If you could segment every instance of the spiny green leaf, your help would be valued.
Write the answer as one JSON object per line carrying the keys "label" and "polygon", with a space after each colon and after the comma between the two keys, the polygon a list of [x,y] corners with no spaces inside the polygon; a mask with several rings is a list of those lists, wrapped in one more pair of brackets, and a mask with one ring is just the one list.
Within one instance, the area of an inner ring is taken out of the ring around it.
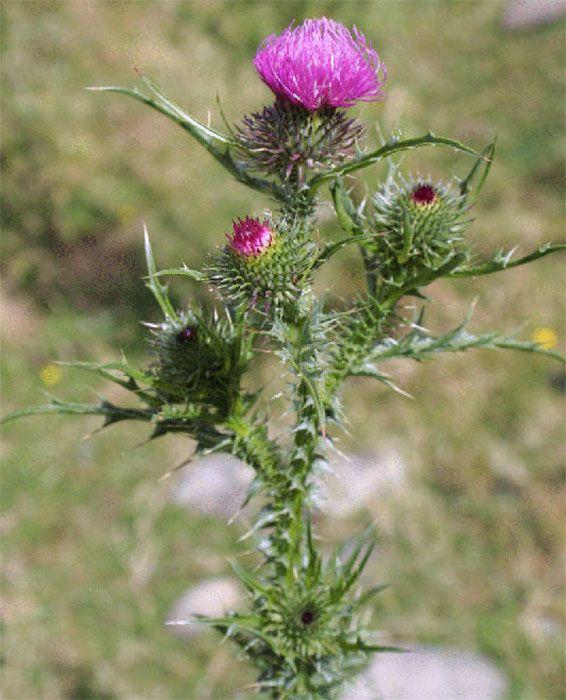
{"label": "spiny green leaf", "polygon": [[472,183],[475,177],[483,164],[485,166],[479,181],[475,189],[475,195],[478,195],[488,175],[492,165],[495,153],[496,140],[492,141],[478,157],[474,165],[466,177],[460,183],[460,191],[463,195],[468,194]]}
{"label": "spiny green leaf", "polygon": [[268,636],[264,634],[261,628],[262,621],[259,617],[251,615],[244,615],[237,613],[227,616],[211,617],[199,614],[194,614],[185,620],[172,620],[165,623],[169,626],[185,626],[197,623],[206,625],[223,630],[231,627],[235,627],[260,638],[267,643],[271,645],[271,641]]}
{"label": "spiny green leaf", "polygon": [[169,269],[161,270],[155,273],[155,277],[164,276],[184,276],[199,282],[205,282],[208,280],[208,276],[203,272],[195,270],[189,268],[184,264],[182,268],[173,268]]}
{"label": "spiny green leaf", "polygon": [[370,241],[374,236],[370,233],[365,234],[363,233],[359,233],[347,237],[333,243],[330,243],[325,246],[316,258],[316,267],[318,267],[329,259],[333,255],[344,247],[353,243],[357,244],[366,241]]}
{"label": "spiny green leaf", "polygon": [[234,146],[234,140],[228,136],[203,124],[174,103],[148,78],[142,77],[144,84],[157,96],[157,100],[150,98],[137,89],[114,86],[91,87],[86,89],[94,91],[115,93],[128,96],[148,106],[164,115],[185,130],[199,143],[240,182],[256,190],[270,194],[280,200],[283,196],[281,189],[271,182],[255,177],[250,176],[243,165],[232,158],[229,147]]}
{"label": "spiny green leaf", "polygon": [[339,223],[343,230],[352,235],[363,233],[362,222],[360,214],[356,208],[344,185],[342,178],[337,177],[331,185],[330,190],[337,218]]}
{"label": "spiny green leaf", "polygon": [[347,576],[344,579],[341,586],[342,595],[346,593],[354,584],[359,578],[376,546],[376,541],[372,540],[366,547],[366,550],[360,560]]}
{"label": "spiny green leaf", "polygon": [[263,584],[255,577],[248,572],[235,561],[231,561],[230,564],[235,573],[243,584],[253,593],[254,592],[262,595],[269,599],[276,599],[276,591],[267,587]]}
{"label": "spiny green leaf", "polygon": [[266,508],[262,512],[256,519],[253,525],[245,534],[240,537],[240,541],[244,541],[259,530],[274,525],[281,516],[281,512]]}
{"label": "spiny green leaf", "polygon": [[355,368],[350,371],[350,376],[363,377],[370,377],[375,379],[384,384],[397,393],[407,398],[411,399],[415,398],[411,394],[405,391],[395,384],[389,376],[380,371],[372,365],[366,363],[362,368]]}
{"label": "spiny green leaf", "polygon": [[206,146],[215,141],[227,145],[236,145],[233,139],[226,135],[210,127],[203,124],[176,104],[162,92],[158,86],[152,80],[145,76],[140,76],[143,82],[163,103],[169,111],[167,114],[181,121],[194,137]]}
{"label": "spiny green leaf", "polygon": [[340,642],[340,646],[343,651],[353,652],[380,653],[390,652],[393,653],[406,653],[407,650],[403,648],[392,646],[385,646],[368,644],[359,638],[355,643],[351,643],[344,640]]}
{"label": "spiny green leaf", "polygon": [[385,590],[389,589],[391,584],[383,584],[378,586],[373,587],[363,592],[356,600],[356,605],[360,607],[364,606],[371,598]]}
{"label": "spiny green leaf", "polygon": [[377,150],[365,154],[327,172],[314,176],[309,182],[307,186],[310,191],[314,192],[325,182],[369,166],[384,158],[400,152],[427,146],[443,145],[472,156],[481,157],[477,152],[455,140],[443,137],[436,137],[431,132],[423,136],[405,140],[393,139]]}
{"label": "spiny green leaf", "polygon": [[146,261],[149,275],[147,285],[151,291],[162,310],[166,318],[174,320],[178,320],[178,316],[169,300],[167,293],[167,287],[161,284],[157,278],[156,268],[147,228],[144,223],[144,242]]}
{"label": "spiny green leaf", "polygon": [[533,342],[516,340],[512,337],[501,336],[493,332],[476,336],[467,332],[465,328],[466,320],[455,328],[440,336],[434,337],[423,332],[415,331],[398,341],[389,339],[375,347],[368,358],[369,362],[377,362],[396,357],[405,357],[416,360],[420,360],[442,352],[459,352],[474,348],[499,349],[509,349],[524,352],[545,355],[564,362],[563,356],[556,352],[545,349]]}
{"label": "spiny green leaf", "polygon": [[516,260],[511,260],[514,250],[504,253],[500,251],[495,255],[493,259],[478,265],[458,267],[445,276],[454,277],[471,277],[489,274],[508,269],[532,262],[547,255],[566,249],[566,243],[548,243],[541,246],[529,254]]}
{"label": "spiny green leaf", "polygon": [[133,409],[117,407],[104,399],[100,404],[68,403],[55,398],[51,398],[51,403],[33,407],[24,408],[11,413],[4,417],[1,422],[6,423],[15,419],[22,417],[34,415],[53,414],[66,415],[100,415],[106,418],[105,426],[119,421],[128,419],[149,421],[151,418],[151,412],[143,409]]}

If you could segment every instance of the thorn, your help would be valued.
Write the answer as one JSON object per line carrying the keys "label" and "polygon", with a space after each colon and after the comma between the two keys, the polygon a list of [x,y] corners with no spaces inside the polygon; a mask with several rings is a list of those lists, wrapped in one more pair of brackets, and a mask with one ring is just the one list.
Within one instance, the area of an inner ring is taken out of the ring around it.
{"label": "thorn", "polygon": [[193,457],[190,457],[183,462],[182,462],[172,469],[159,477],[158,482],[163,481],[171,476],[176,472],[185,467],[193,461]]}
{"label": "thorn", "polygon": [[104,426],[97,428],[90,431],[83,435],[80,439],[81,441],[85,441],[91,439],[94,435],[102,430]]}

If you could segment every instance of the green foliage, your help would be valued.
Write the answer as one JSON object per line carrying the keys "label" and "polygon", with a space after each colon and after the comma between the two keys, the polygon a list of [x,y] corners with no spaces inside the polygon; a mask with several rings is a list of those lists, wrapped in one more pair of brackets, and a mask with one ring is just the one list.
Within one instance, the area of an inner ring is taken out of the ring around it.
{"label": "green foliage", "polygon": [[385,588],[381,585],[364,594],[351,594],[373,550],[376,541],[368,533],[356,538],[323,563],[316,549],[309,520],[306,526],[306,549],[301,565],[291,578],[252,574],[234,563],[234,571],[247,589],[251,600],[251,614],[234,613],[225,618],[197,618],[219,630],[238,644],[258,670],[258,686],[268,697],[293,699],[328,697],[341,683],[363,667],[368,652],[402,651],[395,647],[373,645],[359,614],[370,598]]}
{"label": "green foliage", "polygon": [[467,264],[459,266],[452,270],[448,276],[455,277],[473,277],[497,272],[527,264],[552,253],[566,249],[566,243],[547,243],[527,255],[516,260],[512,260],[514,249],[508,252],[498,251],[491,260],[486,261],[475,264]]}
{"label": "green foliage", "polygon": [[441,137],[428,133],[423,136],[404,140],[395,137],[378,149],[370,152],[361,152],[349,163],[331,169],[325,173],[313,176],[308,184],[309,190],[315,192],[326,182],[332,183],[335,179],[367,167],[398,153],[427,146],[445,146],[470,155],[479,156],[474,150],[452,139]]}
{"label": "green foliage", "polygon": [[278,196],[277,191],[269,182],[249,175],[245,168],[233,158],[231,151],[234,147],[241,148],[242,146],[233,139],[201,123],[172,101],[159,89],[155,83],[145,76],[141,76],[142,83],[154,94],[154,98],[148,97],[139,90],[113,86],[90,87],[90,90],[98,92],[108,92],[126,95],[144,104],[161,113],[185,130],[200,144],[239,182],[251,188]]}

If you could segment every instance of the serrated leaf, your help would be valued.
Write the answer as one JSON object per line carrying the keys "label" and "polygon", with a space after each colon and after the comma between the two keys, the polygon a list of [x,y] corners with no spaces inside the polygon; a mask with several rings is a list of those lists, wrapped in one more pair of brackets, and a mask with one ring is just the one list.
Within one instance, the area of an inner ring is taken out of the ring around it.
{"label": "serrated leaf", "polygon": [[467,195],[469,192],[473,181],[483,165],[484,167],[478,183],[475,189],[475,196],[477,196],[481,190],[493,163],[495,152],[496,140],[492,141],[478,157],[474,165],[466,177],[460,183],[460,191],[462,195]]}
{"label": "serrated leaf", "polygon": [[21,417],[36,415],[52,414],[67,415],[100,415],[106,418],[105,426],[119,421],[131,419],[149,421],[151,418],[151,412],[141,409],[136,409],[122,408],[114,405],[107,401],[103,400],[100,404],[68,403],[52,397],[51,403],[38,406],[21,409],[13,412],[4,417],[1,422],[6,423]]}
{"label": "serrated leaf", "polygon": [[116,86],[103,86],[86,88],[92,91],[122,94],[150,107],[167,117],[186,131],[216,159],[223,167],[229,171],[236,180],[253,189],[269,194],[280,200],[283,196],[283,192],[278,186],[271,182],[249,175],[245,166],[233,159],[229,148],[235,145],[234,139],[205,125],[177,105],[171,100],[147,77],[142,77],[144,84],[157,96],[157,100],[147,96],[139,90]]}
{"label": "serrated leaf", "polygon": [[185,265],[180,268],[173,268],[169,269],[161,270],[155,273],[155,277],[164,276],[184,276],[199,282],[204,282],[208,281],[207,275],[203,272],[191,269]]}
{"label": "serrated leaf", "polygon": [[364,606],[368,603],[370,599],[387,589],[391,587],[390,584],[384,584],[377,586],[373,587],[363,592],[356,600],[356,605],[360,607]]}
{"label": "serrated leaf", "polygon": [[407,649],[394,646],[386,646],[369,644],[360,639],[353,643],[343,640],[339,642],[340,646],[343,651],[352,652],[379,653],[407,653]]}
{"label": "serrated leaf", "polygon": [[344,185],[342,178],[337,177],[332,184],[330,189],[335,211],[338,221],[342,229],[351,235],[363,233],[362,221],[360,214],[354,205]]}
{"label": "serrated leaf", "polygon": [[235,561],[231,561],[230,564],[235,573],[239,579],[246,587],[249,591],[258,593],[264,596],[268,599],[274,599],[276,594],[274,590],[268,588],[264,585],[255,577],[248,572]]}
{"label": "serrated leaf", "polygon": [[476,336],[467,332],[465,326],[469,320],[469,316],[455,328],[438,337],[434,337],[426,333],[414,331],[398,341],[385,342],[375,347],[367,358],[368,362],[378,362],[397,357],[404,357],[416,360],[420,360],[442,352],[460,352],[474,348],[499,349],[507,349],[530,353],[545,355],[564,362],[565,358],[557,352],[545,349],[533,342],[516,340],[512,337],[501,336],[494,332]]}
{"label": "serrated leaf", "polygon": [[501,250],[496,254],[493,259],[485,262],[479,265],[458,267],[449,273],[447,276],[452,277],[471,277],[494,273],[500,271],[509,269],[529,263],[553,253],[566,249],[566,243],[548,243],[538,248],[529,254],[516,260],[510,260],[514,250],[504,254]]}
{"label": "serrated leaf", "polygon": [[314,267],[317,268],[327,261],[336,253],[348,245],[353,244],[359,244],[367,241],[371,241],[375,236],[371,233],[358,233],[335,242],[327,244],[318,255]]}
{"label": "serrated leaf", "polygon": [[455,140],[443,137],[436,137],[431,132],[421,137],[403,140],[393,140],[376,150],[365,154],[331,170],[315,176],[308,182],[307,187],[311,192],[315,192],[321,185],[328,181],[366,167],[397,153],[426,146],[435,146],[439,145],[449,147],[461,152],[481,158],[479,153]]}

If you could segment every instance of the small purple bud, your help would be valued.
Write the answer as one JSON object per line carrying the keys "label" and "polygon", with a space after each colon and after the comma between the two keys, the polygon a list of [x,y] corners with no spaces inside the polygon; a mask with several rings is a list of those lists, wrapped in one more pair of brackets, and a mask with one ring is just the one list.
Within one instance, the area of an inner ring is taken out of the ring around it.
{"label": "small purple bud", "polygon": [[233,236],[227,236],[230,246],[234,252],[244,257],[255,257],[261,254],[271,246],[274,240],[275,234],[266,220],[262,222],[256,218],[246,217],[244,220],[240,219],[233,223]]}
{"label": "small purple bud", "polygon": [[410,195],[413,202],[418,205],[425,206],[434,203],[437,198],[437,193],[433,186],[429,184],[418,184]]}
{"label": "small purple bud", "polygon": [[312,610],[308,609],[307,609],[302,612],[301,617],[301,622],[305,625],[309,625],[313,622],[315,618],[315,614]]}
{"label": "small purple bud", "polygon": [[197,330],[195,327],[187,326],[180,331],[177,336],[179,342],[183,343],[187,343],[195,340],[197,335]]}

